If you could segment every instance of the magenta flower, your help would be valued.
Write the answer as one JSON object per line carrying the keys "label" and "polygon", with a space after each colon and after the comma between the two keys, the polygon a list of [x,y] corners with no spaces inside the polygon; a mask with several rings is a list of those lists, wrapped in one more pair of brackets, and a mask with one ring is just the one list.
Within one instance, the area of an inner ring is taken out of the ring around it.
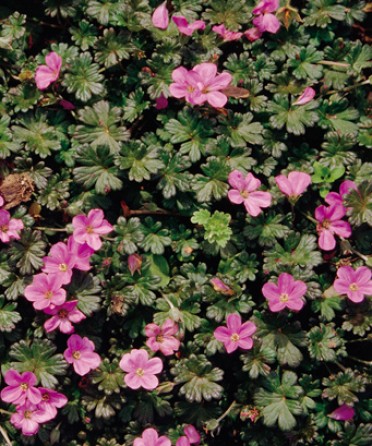
{"label": "magenta flower", "polygon": [[279,312],[286,308],[295,311],[300,311],[304,304],[303,296],[304,296],[307,290],[306,284],[300,280],[295,280],[291,274],[285,273],[281,273],[278,278],[277,285],[271,282],[264,284],[262,291],[263,295],[268,301],[270,311],[275,312]]}
{"label": "magenta flower", "polygon": [[100,236],[110,233],[113,229],[112,225],[108,221],[104,219],[104,212],[100,209],[91,209],[87,216],[81,215],[75,216],[72,221],[72,224],[74,228],[73,235],[75,241],[82,244],[85,243],[91,248],[96,251],[100,249],[102,245],[102,242]]}
{"label": "magenta flower", "polygon": [[0,195],[0,207],[4,205],[5,202],[3,197]]}
{"label": "magenta flower", "polygon": [[315,91],[312,87],[306,87],[302,94],[300,96],[292,105],[304,105],[311,101],[312,101],[315,96],[316,92]]}
{"label": "magenta flower", "polygon": [[69,101],[65,100],[66,99],[62,99],[59,101],[59,105],[64,109],[70,111],[70,110],[74,110],[76,108],[74,104]]}
{"label": "magenta flower", "polygon": [[227,29],[225,27],[222,23],[221,25],[216,25],[212,27],[212,31],[219,35],[224,41],[232,41],[237,40],[241,38],[243,34],[242,32],[234,32]]}
{"label": "magenta flower", "polygon": [[27,401],[24,405],[17,407],[17,412],[13,413],[10,419],[10,421],[17,429],[21,429],[23,435],[28,436],[34,435],[38,432],[39,428],[39,424],[46,422],[54,418],[50,413],[37,405],[30,403],[32,402]]}
{"label": "magenta flower", "polygon": [[216,277],[211,279],[210,278],[210,282],[213,287],[213,288],[215,291],[225,295],[230,295],[230,296],[234,294],[234,291],[220,279]]}
{"label": "magenta flower", "polygon": [[278,9],[279,5],[279,0],[263,0],[258,3],[258,5],[253,9],[252,13],[258,16],[253,19],[253,24],[262,32],[277,33],[281,25],[279,21],[276,16],[272,13]]}
{"label": "magenta flower", "polygon": [[337,278],[333,285],[338,294],[346,294],[351,301],[355,303],[359,303],[363,301],[365,296],[372,295],[372,282],[371,277],[372,273],[370,269],[363,266],[359,267],[355,270],[349,266],[342,266],[337,271]]}
{"label": "magenta flower", "polygon": [[176,443],[176,446],[189,446],[193,444],[197,445],[199,444],[201,439],[200,435],[193,425],[188,425],[184,427],[184,430],[185,436],[183,436],[179,437]]}
{"label": "magenta flower", "polygon": [[169,88],[171,95],[179,99],[184,97],[186,101],[192,104],[196,104],[196,99],[201,95],[199,87],[201,85],[201,81],[200,77],[197,73],[192,70],[188,70],[183,67],[179,67],[172,71],[172,78],[174,83],[170,84]]}
{"label": "magenta flower", "polygon": [[27,401],[33,404],[38,404],[41,400],[41,393],[39,389],[35,387],[37,379],[34,373],[27,371],[21,374],[17,370],[9,369],[4,376],[4,380],[7,385],[1,392],[0,397],[5,402],[11,403],[17,406],[25,404]]}
{"label": "magenta flower", "polygon": [[90,260],[91,256],[96,252],[85,243],[81,244],[76,241],[73,236],[70,236],[67,241],[67,247],[71,255],[74,259],[74,268],[84,271],[87,271],[91,269]]}
{"label": "magenta flower", "polygon": [[18,231],[22,230],[24,227],[22,220],[13,218],[10,218],[10,213],[4,209],[0,209],[0,240],[4,243],[8,243],[12,239],[20,239],[20,235],[19,235]]}
{"label": "magenta flower", "polygon": [[57,414],[57,408],[61,408],[67,404],[68,400],[66,396],[54,390],[46,388],[39,387],[41,394],[42,399],[38,406],[41,409],[52,415],[50,419],[54,419]]}
{"label": "magenta flower", "polygon": [[26,299],[33,303],[34,308],[37,310],[43,310],[50,307],[53,308],[57,305],[60,305],[64,303],[66,299],[66,291],[62,288],[63,278],[55,273],[50,275],[42,273],[34,276],[33,278],[33,282],[25,288],[24,293]]}
{"label": "magenta flower", "polygon": [[163,436],[159,437],[157,431],[152,428],[148,428],[143,431],[142,436],[135,439],[133,445],[134,446],[171,446],[171,441],[165,436]]}
{"label": "magenta flower", "polygon": [[325,198],[326,203],[330,205],[334,205],[343,206],[343,200],[346,195],[352,190],[358,190],[358,188],[354,181],[348,180],[344,180],[341,184],[339,188],[339,193],[333,192],[328,193],[326,197]]}
{"label": "magenta flower", "polygon": [[135,253],[128,256],[128,267],[131,274],[133,276],[136,271],[141,272],[141,269],[143,261],[142,257],[139,254]]}
{"label": "magenta flower", "polygon": [[276,176],[275,180],[279,188],[282,193],[289,197],[289,200],[296,201],[301,194],[303,194],[311,183],[311,176],[303,172],[293,171],[288,174],[288,177],[281,175]]}
{"label": "magenta flower", "polygon": [[142,387],[147,390],[153,390],[157,387],[159,382],[157,377],[154,375],[162,372],[163,366],[161,359],[157,358],[149,359],[147,351],[143,349],[133,349],[130,353],[124,354],[119,364],[121,369],[126,373],[124,380],[128,387],[132,389],[138,389]]}
{"label": "magenta flower", "polygon": [[315,213],[315,219],[319,222],[316,229],[319,235],[318,244],[321,249],[328,251],[334,249],[336,245],[336,241],[334,235],[335,234],[341,237],[347,238],[351,236],[352,231],[349,223],[340,219],[345,216],[346,211],[343,206],[333,205],[328,207],[321,205],[316,208]]}
{"label": "magenta flower", "polygon": [[244,36],[250,41],[252,42],[258,40],[262,35],[262,31],[255,27],[252,28],[244,32]]}
{"label": "magenta flower", "polygon": [[43,90],[49,87],[49,85],[57,80],[59,76],[62,64],[62,58],[58,54],[54,52],[50,52],[45,58],[46,65],[41,65],[36,69],[35,78],[36,84],[38,89]]}
{"label": "magenta flower", "polygon": [[152,24],[156,27],[163,30],[167,28],[169,24],[169,16],[168,11],[166,5],[167,1],[165,1],[155,9],[152,15]]}
{"label": "magenta flower", "polygon": [[228,98],[224,93],[219,91],[224,89],[230,85],[232,77],[229,73],[225,72],[217,75],[217,66],[212,63],[202,63],[195,66],[192,71],[198,74],[200,78],[199,87],[200,95],[194,98],[195,103],[200,105],[207,101],[211,106],[219,108],[223,107],[226,103]]}
{"label": "magenta flower", "polygon": [[257,328],[255,324],[249,321],[242,324],[240,315],[237,313],[229,314],[226,319],[227,327],[221,326],[215,329],[214,333],[214,337],[219,341],[224,343],[227,352],[231,353],[240,347],[245,350],[250,350],[253,346],[253,341],[251,337],[256,331]]}
{"label": "magenta flower", "polygon": [[65,302],[64,304],[57,306],[53,308],[47,308],[43,311],[48,314],[53,316],[45,322],[44,325],[45,330],[49,333],[59,328],[62,333],[69,334],[75,331],[72,323],[78,323],[85,319],[86,317],[81,311],[76,308],[79,301],[75,300],[73,301]]}
{"label": "magenta flower", "polygon": [[146,325],[145,330],[145,335],[149,338],[146,342],[146,344],[151,350],[155,352],[159,350],[166,356],[171,355],[180,348],[180,341],[173,336],[178,332],[178,326],[175,322],[168,318],[161,326],[159,326],[153,323]]}
{"label": "magenta flower", "polygon": [[155,108],[158,110],[162,110],[168,107],[168,100],[162,93],[160,96],[156,98],[155,102],[156,102]]}
{"label": "magenta flower", "polygon": [[74,334],[75,335],[71,335],[67,342],[68,348],[64,352],[64,358],[68,363],[72,364],[75,371],[78,375],[83,376],[99,366],[101,362],[101,358],[98,354],[94,352],[95,346],[93,342],[86,337],[82,338],[78,335]]}
{"label": "magenta flower", "polygon": [[76,263],[76,257],[71,253],[66,244],[62,242],[57,242],[50,250],[49,255],[43,258],[44,266],[42,271],[50,275],[58,275],[58,277],[61,281],[62,284],[66,284],[70,283],[72,274],[72,270]]}
{"label": "magenta flower", "polygon": [[354,408],[346,404],[343,404],[328,415],[331,418],[338,421],[348,421],[352,420],[355,414],[355,412]]}
{"label": "magenta flower", "polygon": [[173,21],[176,25],[180,33],[185,35],[190,36],[192,35],[194,31],[200,30],[204,30],[206,25],[204,21],[202,20],[197,20],[191,23],[190,24],[184,16],[173,16],[172,19]]}
{"label": "magenta flower", "polygon": [[254,217],[258,216],[262,212],[262,208],[270,207],[272,197],[270,193],[262,191],[257,191],[261,184],[260,180],[254,177],[252,173],[248,173],[246,177],[238,170],[233,170],[228,177],[228,182],[233,189],[229,190],[228,197],[231,202],[235,204],[244,204],[247,212]]}

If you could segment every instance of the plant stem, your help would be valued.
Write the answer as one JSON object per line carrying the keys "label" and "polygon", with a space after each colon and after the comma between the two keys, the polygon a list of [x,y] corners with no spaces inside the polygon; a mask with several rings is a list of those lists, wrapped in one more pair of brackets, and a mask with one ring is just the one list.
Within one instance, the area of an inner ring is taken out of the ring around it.
{"label": "plant stem", "polygon": [[4,430],[2,426],[0,426],[0,432],[2,435],[7,445],[8,446],[12,446],[12,443],[6,431]]}
{"label": "plant stem", "polygon": [[335,360],[335,364],[344,372],[346,371],[346,367],[341,364],[340,362],[336,361]]}
{"label": "plant stem", "polygon": [[349,354],[348,358],[353,359],[351,360],[355,360],[354,361],[367,366],[370,367],[372,366],[372,361],[368,361],[362,360],[353,356],[350,356]]}
{"label": "plant stem", "polygon": [[61,232],[67,232],[67,229],[63,228],[54,228],[39,226],[35,227],[32,229],[44,231]]}
{"label": "plant stem", "polygon": [[332,61],[322,60],[316,63],[320,64],[330,66],[342,67],[347,68],[351,65],[347,63]]}
{"label": "plant stem", "polygon": [[237,404],[236,401],[233,401],[228,408],[216,421],[219,423],[228,415]]}
{"label": "plant stem", "polygon": [[326,93],[327,95],[337,93],[346,93],[355,89],[361,86],[365,85],[369,85],[370,83],[369,79],[368,79],[356,84],[348,87],[342,90],[331,90]]}

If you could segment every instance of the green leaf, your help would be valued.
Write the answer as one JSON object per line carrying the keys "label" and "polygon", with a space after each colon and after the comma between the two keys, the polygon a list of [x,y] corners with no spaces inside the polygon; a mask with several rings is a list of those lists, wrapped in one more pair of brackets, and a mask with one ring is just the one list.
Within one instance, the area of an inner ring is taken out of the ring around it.
{"label": "green leaf", "polygon": [[151,274],[160,278],[159,287],[162,288],[166,286],[169,283],[170,279],[169,275],[170,273],[169,269],[169,265],[165,257],[160,255],[147,255],[146,257],[150,263],[150,270]]}
{"label": "green leaf", "polygon": [[138,245],[143,241],[144,237],[142,230],[142,226],[140,221],[137,217],[127,220],[123,217],[119,217],[117,221],[117,225],[115,227],[115,231],[118,235],[119,244],[118,247],[119,252],[123,252],[128,254],[132,254],[138,250]]}
{"label": "green leaf", "polygon": [[78,300],[78,309],[88,316],[92,316],[92,313],[100,309],[100,303],[101,299],[99,294],[103,291],[99,283],[99,278],[90,274],[86,274],[80,272],[75,274],[72,283],[68,287],[69,292],[74,298]]}
{"label": "green leaf", "polygon": [[314,47],[310,46],[305,47],[307,48],[302,48],[296,58],[289,60],[289,65],[294,69],[293,72],[294,76],[298,79],[314,80],[319,79],[322,75],[323,70],[321,65],[315,64],[323,59],[323,54],[321,51],[317,51]]}
{"label": "green leaf", "polygon": [[315,26],[319,27],[324,28],[334,20],[340,21],[344,20],[345,16],[345,9],[343,5],[338,5],[336,0],[314,0],[310,3],[308,3],[308,9],[303,10],[307,16],[304,20],[304,24],[307,26]]}
{"label": "green leaf", "polygon": [[331,401],[337,399],[338,405],[346,404],[351,405],[359,401],[358,395],[366,390],[367,378],[362,375],[349,368],[341,372],[332,375],[323,379],[322,383],[325,388],[321,395]]}
{"label": "green leaf", "polygon": [[345,341],[341,338],[339,336],[334,328],[334,324],[327,324],[329,325],[320,324],[320,326],[313,327],[308,333],[309,344],[308,347],[311,358],[316,359],[317,361],[336,362],[339,356],[346,356]]}
{"label": "green leaf", "polygon": [[333,168],[332,169],[323,165],[319,162],[314,162],[313,166],[314,170],[314,174],[312,176],[312,182],[316,184],[321,183],[333,183],[344,175],[345,171],[345,167],[341,166]]}
{"label": "green leaf", "polygon": [[134,49],[134,45],[132,44],[128,34],[127,36],[122,32],[116,33],[113,28],[105,29],[103,32],[103,36],[95,42],[95,47],[96,51],[95,60],[99,63],[107,68],[109,68],[119,63],[125,59],[129,59],[130,55],[130,51]]}
{"label": "green leaf", "polygon": [[153,219],[148,216],[145,220],[145,225],[143,226],[143,230],[144,238],[141,244],[146,253],[150,251],[153,254],[163,254],[165,250],[165,247],[171,245],[171,239],[169,236],[169,231],[166,229],[162,229],[162,224],[159,222],[154,223]]}
{"label": "green leaf", "polygon": [[12,332],[15,328],[15,324],[22,319],[21,315],[16,311],[15,312],[16,304],[10,303],[5,304],[5,300],[4,297],[0,296],[0,332]]}
{"label": "green leaf", "polygon": [[129,122],[133,122],[137,119],[142,116],[143,112],[150,108],[150,102],[145,100],[144,97],[145,97],[144,92],[141,88],[139,88],[132,92],[131,92],[127,98],[125,98],[125,103],[123,107],[124,115],[124,120]]}
{"label": "green leaf", "polygon": [[326,297],[313,301],[312,308],[316,313],[320,313],[323,319],[330,321],[334,319],[335,315],[335,310],[341,310],[342,306],[342,300],[337,296],[335,297]]}
{"label": "green leaf", "polygon": [[353,225],[359,226],[366,223],[372,227],[372,181],[364,181],[358,186],[358,190],[353,190],[348,193],[345,198],[345,203],[348,208],[348,214],[350,223]]}
{"label": "green leaf", "polygon": [[21,147],[19,143],[12,142],[12,133],[9,129],[10,117],[5,115],[0,118],[0,158],[3,159],[7,158],[12,152],[17,153]]}
{"label": "green leaf", "polygon": [[194,212],[190,222],[197,224],[202,225],[205,231],[204,235],[204,239],[211,243],[215,243],[219,246],[223,248],[226,246],[232,234],[232,231],[229,225],[231,219],[230,215],[220,211],[216,211],[211,215],[209,211],[205,210],[199,210],[199,211]]}
{"label": "green leaf", "polygon": [[198,174],[194,177],[193,189],[197,192],[196,196],[198,201],[203,203],[211,201],[212,199],[219,200],[227,194],[228,186],[226,182],[230,169],[224,160],[210,157],[207,164],[200,166],[205,176]]}
{"label": "green leaf", "polygon": [[17,266],[20,270],[21,274],[26,275],[32,274],[43,266],[43,258],[45,255],[46,242],[42,240],[42,236],[41,232],[37,231],[24,230],[22,231],[20,240],[14,242],[10,250],[11,260],[16,263]]}
{"label": "green leaf", "polygon": [[236,113],[232,114],[230,111],[227,117],[223,116],[224,115],[219,116],[219,122],[221,125],[219,129],[222,132],[227,135],[228,140],[232,147],[245,147],[247,143],[261,145],[263,144],[263,139],[262,135],[263,131],[263,127],[261,123],[257,122],[252,122],[253,118],[253,114],[248,112],[244,114]]}

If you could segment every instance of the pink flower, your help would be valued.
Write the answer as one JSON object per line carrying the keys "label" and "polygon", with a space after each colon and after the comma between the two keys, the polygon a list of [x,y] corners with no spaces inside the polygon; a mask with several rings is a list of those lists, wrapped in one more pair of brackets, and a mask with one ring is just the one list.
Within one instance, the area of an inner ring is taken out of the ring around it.
{"label": "pink flower", "polygon": [[249,40],[252,42],[258,40],[262,35],[262,31],[255,27],[252,28],[244,32],[244,36]]}
{"label": "pink flower", "polygon": [[363,301],[365,296],[372,295],[372,289],[371,270],[368,268],[363,266],[359,267],[355,270],[349,266],[339,267],[337,274],[337,278],[333,285],[337,293],[344,294],[354,303],[359,303]]}
{"label": "pink flower", "polygon": [[74,268],[84,271],[87,271],[91,269],[90,260],[91,256],[93,255],[95,251],[85,243],[81,244],[76,241],[73,236],[70,236],[67,241],[67,247],[71,255],[74,259]]}
{"label": "pink flower", "polygon": [[84,376],[92,370],[97,368],[101,364],[101,359],[99,355],[94,352],[95,346],[93,342],[86,337],[82,338],[78,335],[73,334],[75,335],[71,335],[67,342],[68,348],[64,352],[64,357],[67,362],[73,365],[75,372],[81,376]]}
{"label": "pink flower", "polygon": [[133,446],[171,446],[171,441],[165,436],[163,436],[159,437],[157,431],[152,428],[148,428],[143,431],[141,438],[137,437],[134,441]]}
{"label": "pink flower", "polygon": [[153,323],[146,325],[145,330],[145,335],[149,338],[146,342],[146,344],[151,350],[155,352],[159,350],[166,356],[171,355],[180,348],[180,341],[173,336],[178,332],[178,326],[175,322],[168,318],[162,325],[161,327]]}
{"label": "pink flower", "polygon": [[189,36],[191,36],[195,30],[204,30],[206,25],[204,21],[202,20],[197,20],[191,23],[188,23],[187,19],[183,16],[173,16],[172,19],[173,21],[176,25],[180,33]]}
{"label": "pink flower", "polygon": [[141,272],[141,269],[143,261],[142,257],[139,254],[135,253],[128,256],[128,267],[131,274],[133,276],[136,271]]}
{"label": "pink flower", "polygon": [[345,196],[352,190],[358,190],[358,188],[354,181],[348,180],[346,180],[341,183],[339,190],[339,193],[333,192],[328,193],[326,197],[325,198],[326,203],[330,205],[334,205],[343,206],[343,202],[344,196]]}
{"label": "pink flower", "polygon": [[46,65],[41,65],[36,69],[35,78],[36,84],[38,89],[43,90],[49,87],[49,85],[57,80],[59,76],[62,64],[62,59],[56,52],[51,52],[45,57]]}
{"label": "pink flower", "polygon": [[12,239],[20,239],[20,235],[19,235],[18,231],[22,230],[24,227],[22,220],[13,218],[10,218],[10,213],[4,209],[0,209],[0,240],[4,243],[8,243]]}
{"label": "pink flower", "polygon": [[333,205],[328,207],[321,205],[316,208],[315,215],[316,220],[318,220],[317,231],[319,235],[318,244],[321,249],[328,251],[334,249],[336,245],[336,241],[334,235],[335,234],[341,237],[347,238],[351,236],[352,231],[349,223],[340,219],[345,216],[346,211],[343,206]]}
{"label": "pink flower", "polygon": [[161,110],[167,108],[168,106],[168,99],[162,94],[157,98],[156,99],[156,103],[155,107],[157,110]]}
{"label": "pink flower", "polygon": [[279,5],[279,0],[263,0],[253,9],[252,13],[258,16],[253,19],[253,24],[262,32],[266,31],[272,33],[277,33],[281,25],[279,21],[273,13],[278,9]]}
{"label": "pink flower", "polygon": [[171,95],[177,98],[185,98],[186,101],[192,104],[196,104],[196,98],[200,97],[200,92],[199,85],[201,85],[201,81],[200,77],[197,73],[192,70],[188,70],[183,67],[179,67],[172,71],[172,78],[174,82],[169,87]]}
{"label": "pink flower", "polygon": [[33,282],[25,288],[24,293],[26,299],[32,302],[35,309],[39,310],[43,310],[50,307],[53,308],[57,305],[60,305],[64,303],[66,299],[66,291],[62,288],[63,278],[55,273],[50,275],[42,273],[34,276],[33,278]]}
{"label": "pink flower", "polygon": [[10,421],[17,429],[21,429],[23,435],[28,436],[34,435],[38,432],[39,428],[39,424],[49,421],[54,417],[49,412],[42,408],[27,401],[24,405],[17,407],[17,412],[12,414]]}
{"label": "pink flower", "polygon": [[220,279],[216,277],[211,279],[210,278],[210,282],[213,287],[213,288],[215,291],[225,295],[230,295],[230,296],[234,294],[234,291],[228,286]]}
{"label": "pink flower", "polygon": [[168,27],[169,23],[169,18],[168,11],[166,5],[167,1],[165,1],[155,9],[152,15],[152,24],[156,27],[160,29],[165,29]]}
{"label": "pink flower", "polygon": [[355,412],[354,408],[348,405],[344,404],[343,404],[328,415],[331,418],[338,421],[348,421],[352,420],[355,414]]}
{"label": "pink flower", "polygon": [[228,177],[228,182],[233,189],[228,191],[228,197],[231,202],[235,204],[240,204],[244,203],[247,212],[253,217],[257,216],[262,212],[262,208],[270,207],[272,197],[270,193],[256,190],[262,185],[260,180],[254,177],[252,173],[248,173],[246,177],[238,170],[233,170]]}
{"label": "pink flower", "polygon": [[57,306],[53,308],[47,308],[43,311],[48,314],[53,316],[45,322],[44,325],[46,332],[52,332],[58,328],[62,333],[69,334],[73,332],[74,330],[72,323],[78,323],[85,319],[86,317],[81,311],[76,308],[79,301],[75,300],[73,301],[65,302],[64,304]]}
{"label": "pink flower", "polygon": [[62,99],[59,101],[59,105],[64,109],[70,111],[70,110],[74,110],[76,108],[74,104],[69,101],[65,100],[66,99]]}
{"label": "pink flower", "polygon": [[307,290],[306,284],[300,280],[295,280],[291,274],[285,273],[281,273],[278,278],[277,285],[271,282],[264,284],[262,291],[263,294],[268,301],[270,311],[275,312],[279,312],[286,308],[295,311],[300,311],[304,304],[303,296],[304,296]]}
{"label": "pink flower", "polygon": [[62,284],[66,284],[70,283],[72,274],[72,270],[76,263],[76,257],[71,253],[66,244],[62,242],[57,242],[50,250],[49,255],[43,258],[44,266],[42,271],[50,275],[58,275],[58,277],[61,281]]}
{"label": "pink flower", "polygon": [[229,73],[225,72],[217,75],[217,66],[212,63],[202,63],[195,66],[192,71],[199,75],[200,81],[198,85],[200,93],[200,95],[194,98],[195,103],[200,105],[207,101],[211,106],[219,108],[223,107],[227,101],[227,96],[220,91],[227,87],[231,83],[232,77]]}
{"label": "pink flower", "polygon": [[199,444],[201,439],[200,435],[193,425],[188,425],[184,427],[184,432],[190,444]]}
{"label": "pink flower", "polygon": [[53,415],[50,419],[54,418],[57,414],[57,408],[61,408],[67,404],[68,400],[66,396],[54,390],[46,388],[40,387],[39,388],[42,397],[41,401],[38,405],[39,408]]}
{"label": "pink flower", "polygon": [[241,38],[243,34],[242,32],[234,32],[226,29],[224,25],[222,24],[220,25],[216,25],[212,27],[212,31],[219,35],[224,41],[232,41],[237,40]]}
{"label": "pink flower", "polygon": [[0,207],[4,205],[5,202],[3,197],[0,195]]}
{"label": "pink flower", "polygon": [[255,324],[249,321],[242,324],[240,315],[237,313],[229,314],[226,319],[227,327],[221,326],[215,329],[214,333],[214,337],[219,341],[224,343],[227,352],[231,353],[240,347],[245,350],[250,350],[253,346],[253,341],[251,337],[256,331],[257,328]]}
{"label": "pink flower", "polygon": [[300,96],[292,105],[304,105],[311,101],[314,97],[316,93],[314,89],[311,87],[306,87],[302,94]]}
{"label": "pink flower", "polygon": [[288,177],[281,175],[275,177],[275,180],[281,192],[287,196],[293,201],[297,200],[300,195],[303,194],[311,183],[311,176],[303,172],[293,171],[288,174]]}
{"label": "pink flower", "polygon": [[74,240],[81,244],[86,243],[91,248],[96,251],[100,249],[102,245],[102,242],[100,236],[110,233],[113,229],[112,225],[108,221],[104,219],[104,212],[100,209],[91,209],[87,216],[81,215],[75,216],[72,221],[72,224],[74,228],[73,234]]}
{"label": "pink flower", "polygon": [[124,380],[127,385],[132,389],[137,389],[141,387],[147,390],[152,390],[156,388],[159,382],[157,377],[154,375],[162,372],[163,366],[161,359],[157,358],[149,359],[147,351],[143,349],[133,349],[131,352],[124,355],[119,364],[121,369],[126,373]]}
{"label": "pink flower", "polygon": [[5,373],[4,380],[8,386],[2,390],[0,395],[2,400],[5,402],[11,403],[15,405],[24,405],[27,401],[33,404],[38,404],[41,400],[41,394],[40,390],[33,386],[37,383],[37,379],[34,373],[27,371],[21,374],[18,371],[10,369]]}

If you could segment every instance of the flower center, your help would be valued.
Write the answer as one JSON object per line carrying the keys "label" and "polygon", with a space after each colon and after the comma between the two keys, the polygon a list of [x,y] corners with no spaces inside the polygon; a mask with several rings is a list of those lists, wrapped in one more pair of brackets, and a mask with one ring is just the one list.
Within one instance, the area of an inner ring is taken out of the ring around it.
{"label": "flower center", "polygon": [[354,283],[353,283],[349,285],[349,289],[352,291],[358,291],[359,289],[359,288],[358,284]]}
{"label": "flower center", "polygon": [[194,87],[190,85],[186,88],[187,92],[191,93],[195,91],[195,87]]}
{"label": "flower center", "polygon": [[67,317],[68,313],[67,311],[62,309],[63,310],[59,310],[58,313],[58,317],[61,319],[65,319]]}
{"label": "flower center", "polygon": [[280,302],[288,302],[289,298],[288,294],[286,293],[282,293],[279,298]]}
{"label": "flower center", "polygon": [[162,335],[158,335],[157,337],[156,335],[156,340],[159,344],[160,343],[164,342],[164,337]]}
{"label": "flower center", "polygon": [[45,298],[47,299],[51,299],[53,296],[53,292],[49,290],[50,291],[45,292]]}
{"label": "flower center", "polygon": [[26,391],[29,387],[27,383],[22,383],[20,386],[20,388],[24,391]]}
{"label": "flower center", "polygon": [[142,368],[138,368],[135,373],[136,373],[136,375],[140,377],[144,376],[144,370]]}
{"label": "flower center", "polygon": [[59,270],[62,272],[66,272],[68,270],[68,266],[64,263],[60,264],[59,265]]}
{"label": "flower center", "polygon": [[50,396],[46,393],[42,394],[42,400],[44,401],[48,401],[50,400]]}
{"label": "flower center", "polygon": [[234,342],[240,341],[239,340],[240,338],[238,334],[236,333],[235,333],[231,335],[230,339]]}
{"label": "flower center", "polygon": [[245,190],[244,190],[240,192],[240,195],[245,199],[247,199],[249,196],[249,192]]}
{"label": "flower center", "polygon": [[74,351],[72,355],[74,359],[79,360],[81,358],[81,354],[80,351]]}
{"label": "flower center", "polygon": [[329,229],[330,225],[331,227],[331,222],[327,219],[325,219],[322,223],[322,227],[325,229]]}
{"label": "flower center", "polygon": [[7,232],[9,228],[8,225],[2,225],[4,226],[0,226],[0,230],[5,233]]}
{"label": "flower center", "polygon": [[24,418],[27,419],[31,419],[32,415],[32,411],[30,410],[25,410],[24,413]]}
{"label": "flower center", "polygon": [[93,228],[89,225],[86,227],[86,231],[88,234],[92,234],[94,232]]}

